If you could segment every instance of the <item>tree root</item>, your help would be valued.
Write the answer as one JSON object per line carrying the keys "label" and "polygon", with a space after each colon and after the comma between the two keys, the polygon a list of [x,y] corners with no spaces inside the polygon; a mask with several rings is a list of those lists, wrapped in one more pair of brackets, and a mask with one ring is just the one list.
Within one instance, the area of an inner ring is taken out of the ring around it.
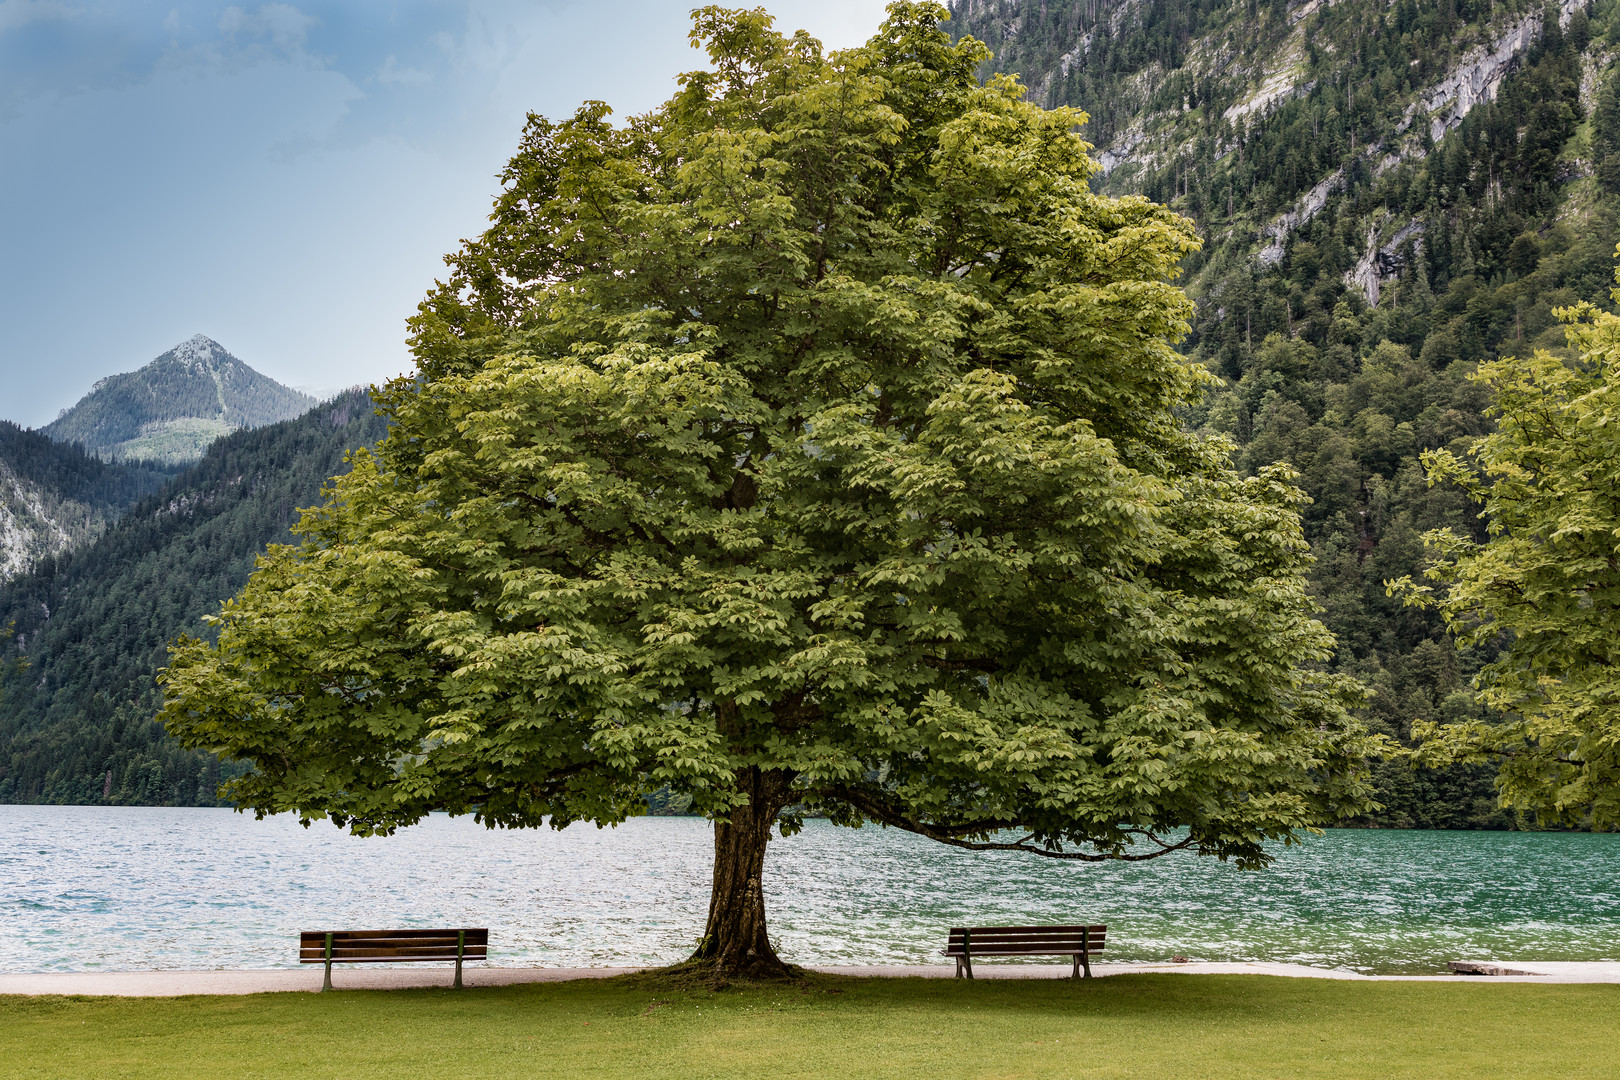
{"label": "tree root", "polygon": [[756,987],[809,986],[812,973],[796,966],[784,963],[772,956],[765,962],[756,963],[741,970],[722,967],[715,959],[689,960],[666,967],[651,969],[619,977],[628,984],[645,988],[695,991],[699,990],[716,991]]}

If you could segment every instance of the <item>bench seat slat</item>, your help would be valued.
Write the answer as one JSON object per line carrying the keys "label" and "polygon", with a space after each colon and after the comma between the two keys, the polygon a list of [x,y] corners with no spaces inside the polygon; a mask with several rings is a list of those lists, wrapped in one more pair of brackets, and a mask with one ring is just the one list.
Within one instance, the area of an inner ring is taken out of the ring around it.
{"label": "bench seat slat", "polygon": [[1020,952],[1063,953],[1100,953],[1106,950],[1106,945],[1102,943],[1082,943],[1078,941],[1066,942],[1007,944],[984,944],[974,941],[970,949],[965,949],[961,943],[951,943],[944,951],[948,956],[971,952],[972,956],[993,952],[1000,954],[1015,954]]}
{"label": "bench seat slat", "polygon": [[451,938],[465,930],[469,934],[489,934],[488,926],[411,926],[400,929],[304,929],[298,932],[304,938],[318,938],[324,934],[354,934],[363,938],[440,938],[448,933]]}
{"label": "bench seat slat", "polygon": [[[1088,934],[1082,932],[1070,931],[1043,934],[1027,932],[1001,934],[973,931],[972,936],[973,940],[1017,941],[1028,940],[1078,940],[1084,937],[1099,939],[1106,936],[1104,931],[1093,931]],[[964,936],[961,932],[948,935],[951,940],[960,940]]]}
{"label": "bench seat slat", "polygon": [[[437,948],[449,948],[453,950],[458,946],[457,938],[427,938],[403,941],[365,938],[334,938],[332,943],[335,948],[373,948],[396,949]],[[317,941],[301,943],[300,948],[325,948],[324,938]],[[486,947],[486,942],[467,942],[466,947]]]}
{"label": "bench seat slat", "polygon": [[[383,941],[411,941],[437,938],[455,942],[462,931],[455,929],[413,929],[396,931],[302,931],[300,937],[302,944],[319,943],[323,944],[328,933],[337,941],[365,939]],[[465,936],[468,943],[487,943],[488,928],[466,929]]]}
{"label": "bench seat slat", "polygon": [[[454,954],[449,957],[332,957],[332,963],[411,963],[418,959],[422,962],[445,963],[455,963]],[[325,957],[314,957],[314,960],[300,960],[300,963],[326,963]],[[464,957],[469,961],[474,957]],[[487,957],[477,957],[482,960]]]}
{"label": "bench seat slat", "polygon": [[[1007,939],[985,938],[974,935],[971,942],[974,949],[996,945],[1015,946],[1024,945],[1037,946],[1053,944],[1072,944],[1078,947],[1084,940],[1091,946],[1101,948],[1107,940],[1099,935],[1084,939],[1079,936],[1032,937]],[[956,936],[948,941],[948,947],[961,947],[964,939]]]}
{"label": "bench seat slat", "polygon": [[[338,962],[365,957],[390,959],[429,958],[441,958],[453,961],[458,956],[455,949],[445,950],[441,949],[423,950],[408,949],[396,950],[348,950],[334,949],[331,955],[333,961]],[[319,961],[326,959],[326,951],[300,950],[300,959]],[[461,953],[462,958],[466,960],[487,958],[487,952],[468,950]]]}
{"label": "bench seat slat", "polygon": [[[974,934],[974,949],[976,953],[979,946],[987,947],[994,946],[1078,946],[1083,941],[1100,949],[1105,943],[1102,938],[1031,938],[995,941],[986,941]],[[960,949],[962,942],[961,937],[945,943],[952,949]]]}
{"label": "bench seat slat", "polygon": [[[393,954],[407,953],[416,954],[443,954],[455,955],[459,948],[453,943],[448,945],[432,944],[418,944],[399,946],[379,946],[371,944],[334,944],[332,951],[334,955]],[[469,946],[463,952],[487,949],[487,946]]]}
{"label": "bench seat slat", "polygon": [[[985,956],[1050,955],[1072,956],[1082,951],[1078,945],[1067,947],[1032,947],[1000,948],[988,947],[981,949],[975,944],[971,951],[971,955],[974,959]],[[948,957],[958,957],[967,955],[960,947],[946,950],[941,955]],[[1104,950],[1096,947],[1083,950],[1087,955],[1101,955]]]}
{"label": "bench seat slat", "polygon": [[[1106,948],[1106,942],[1091,942],[1083,943],[1078,940],[1046,942],[1006,943],[982,943],[976,940],[971,943],[971,952],[976,954],[993,950],[1005,952],[1016,952],[1021,950],[1040,951],[1075,952],[1081,951],[1100,952]],[[946,947],[946,951],[951,953],[964,952],[963,942],[951,942]]]}
{"label": "bench seat slat", "polygon": [[[463,931],[459,926],[412,926],[407,929],[306,929],[298,934],[301,938],[323,938],[328,934],[344,934],[353,938],[453,938]],[[470,928],[467,932],[468,939],[477,934],[489,934],[489,928]]]}
{"label": "bench seat slat", "polygon": [[[331,956],[335,960],[366,956],[393,957],[397,956],[446,957],[453,960],[458,954],[458,950],[453,946],[448,947],[383,949],[334,947]],[[468,948],[459,952],[466,959],[487,957],[487,947],[480,946]],[[325,959],[325,950],[302,949],[299,956]]]}
{"label": "bench seat slat", "polygon": [[974,938],[978,938],[978,934],[1056,934],[1061,933],[1078,934],[1088,929],[1092,934],[1108,934],[1108,926],[953,926],[948,932],[952,934],[960,934],[966,929],[974,934]]}
{"label": "bench seat slat", "polygon": [[[356,948],[371,948],[401,951],[416,949],[428,949],[447,948],[453,951],[459,946],[456,940],[431,939],[412,942],[384,942],[367,939],[353,940],[334,939],[332,944],[335,949]],[[324,940],[300,943],[299,949],[306,951],[324,951],[326,944]],[[467,950],[488,948],[487,942],[467,942],[464,946]]]}
{"label": "bench seat slat", "polygon": [[[365,957],[389,959],[438,958],[454,961],[458,954],[453,950],[404,950],[392,951],[368,950],[344,951],[334,950],[331,958],[335,963]],[[323,962],[326,958],[325,951],[300,950],[299,959],[306,962]],[[489,958],[485,950],[468,950],[460,954],[464,960],[480,960]]]}

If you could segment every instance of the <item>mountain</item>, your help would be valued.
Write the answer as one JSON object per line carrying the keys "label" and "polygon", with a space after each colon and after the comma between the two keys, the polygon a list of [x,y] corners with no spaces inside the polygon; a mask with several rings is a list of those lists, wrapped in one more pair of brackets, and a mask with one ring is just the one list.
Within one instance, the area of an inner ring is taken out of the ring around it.
{"label": "mountain", "polygon": [[166,659],[166,644],[182,632],[207,633],[200,619],[240,589],[267,543],[295,541],[288,531],[300,507],[316,505],[326,479],[344,470],[345,451],[377,441],[386,430],[363,391],[351,391],[293,420],[227,435],[212,444],[201,460],[137,503],[89,545],[40,560],[32,571],[0,585],[0,632],[10,625],[15,635],[0,638],[0,802],[212,805],[221,765],[209,757],[179,749],[153,720],[160,697],[154,674]]}
{"label": "mountain", "polygon": [[100,379],[85,397],[40,431],[58,442],[78,443],[94,456],[117,460],[140,459],[174,464],[197,460],[214,440],[234,430],[261,426],[295,417],[316,405],[315,399],[259,374],[211,339],[199,334],[167,351],[137,371]]}
{"label": "mountain", "polygon": [[55,443],[43,435],[0,420],[0,583],[26,571],[40,560],[91,540],[138,498],[156,491],[169,479],[173,471],[144,463],[108,463],[87,455],[81,447]]}
{"label": "mountain", "polygon": [[[1545,349],[1570,357],[1557,311],[1583,301],[1613,311],[1614,253],[1620,230],[1620,2],[1531,4],[1509,0],[1362,0],[1218,3],[1211,0],[956,0],[950,31],[984,40],[994,51],[982,75],[1018,74],[1034,101],[1082,108],[1101,169],[1092,186],[1108,195],[1140,194],[1172,206],[1196,222],[1204,247],[1184,262],[1182,279],[1198,310],[1183,350],[1221,380],[1184,422],[1235,444],[1234,461],[1246,471],[1277,461],[1293,464],[1309,497],[1304,524],[1316,557],[1312,589],[1340,645],[1332,664],[1374,687],[1368,718],[1376,728],[1406,739],[1414,720],[1485,716],[1468,686],[1492,648],[1459,652],[1432,613],[1401,607],[1382,582],[1423,570],[1422,532],[1444,526],[1482,537],[1477,511],[1456,489],[1428,487],[1418,455],[1439,446],[1461,451],[1491,427],[1486,389],[1469,378],[1480,361]],[[1428,827],[1523,827],[1495,806],[1492,766],[1432,771],[1385,763],[1377,772],[1385,811],[1361,824]]]}
{"label": "mountain", "polygon": [[[1195,221],[1205,246],[1182,267],[1197,312],[1183,349],[1220,380],[1184,423],[1230,441],[1240,469],[1288,461],[1309,497],[1304,526],[1316,557],[1311,587],[1339,644],[1331,664],[1373,687],[1368,722],[1400,739],[1415,720],[1485,716],[1468,687],[1490,648],[1459,652],[1434,616],[1386,596],[1383,581],[1422,571],[1422,532],[1443,525],[1482,536],[1475,509],[1455,489],[1428,487],[1417,455],[1436,446],[1461,450],[1490,427],[1487,390],[1468,378],[1480,361],[1544,347],[1569,356],[1554,312],[1581,301],[1608,308],[1620,217],[1620,0],[1543,7],[1514,0],[1309,0],[1299,4],[1198,0],[956,0],[950,30],[984,39],[995,51],[983,74],[1018,73],[1039,102],[1084,107],[1100,166],[1096,189],[1165,201]],[[316,477],[337,470],[338,448],[374,439],[381,427],[323,427],[334,413],[319,410],[293,423],[227,437],[161,496],[141,503],[97,542],[0,587],[0,627],[15,619],[18,635],[0,654],[30,661],[27,679],[10,678],[0,705],[0,801],[197,801],[212,792],[208,759],[179,752],[151,722],[164,643],[241,585],[254,554],[290,522],[290,506],[315,502]],[[1386,762],[1375,777],[1386,809],[1355,824],[1402,827],[1499,828],[1534,826],[1497,809],[1490,765],[1423,770]]]}

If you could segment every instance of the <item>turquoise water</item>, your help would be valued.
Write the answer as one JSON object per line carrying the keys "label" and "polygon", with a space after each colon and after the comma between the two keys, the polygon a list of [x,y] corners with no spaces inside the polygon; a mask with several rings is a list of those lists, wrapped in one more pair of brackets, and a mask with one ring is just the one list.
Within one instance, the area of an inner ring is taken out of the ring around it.
{"label": "turquoise water", "polygon": [[[0,971],[291,967],[298,930],[444,924],[490,926],[492,963],[511,965],[580,966],[671,962],[686,955],[706,912],[711,836],[705,821],[643,817],[611,830],[488,832],[468,820],[437,816],[392,838],[357,839],[326,825],[305,830],[285,817],[264,821],[213,809],[0,806]],[[1620,960],[1620,835],[1332,830],[1282,854],[1273,868],[1256,874],[1183,854],[1139,864],[1067,864],[1008,853],[964,853],[888,829],[843,830],[812,820],[801,835],[773,842],[767,865],[768,912],[784,958],[806,964],[936,963],[946,927],[966,923],[1101,921],[1108,923],[1110,961],[1273,960],[1388,972],[1437,971],[1453,958]]]}

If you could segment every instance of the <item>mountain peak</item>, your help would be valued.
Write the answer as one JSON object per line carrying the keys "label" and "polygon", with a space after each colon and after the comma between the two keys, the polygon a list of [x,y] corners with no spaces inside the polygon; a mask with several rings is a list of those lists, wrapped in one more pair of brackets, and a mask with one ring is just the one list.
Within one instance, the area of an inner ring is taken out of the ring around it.
{"label": "mountain peak", "polygon": [[54,440],[81,443],[88,451],[104,458],[153,460],[176,464],[197,459],[216,437],[241,428],[260,426],[298,416],[316,404],[315,399],[277,383],[252,369],[211,338],[199,333],[171,348],[139,370],[99,379],[85,397],[41,431]]}
{"label": "mountain peak", "polygon": [[194,365],[207,369],[213,368],[221,359],[235,359],[220,344],[205,335],[199,333],[174,347],[152,362],[157,363],[165,357],[171,356],[188,367]]}

